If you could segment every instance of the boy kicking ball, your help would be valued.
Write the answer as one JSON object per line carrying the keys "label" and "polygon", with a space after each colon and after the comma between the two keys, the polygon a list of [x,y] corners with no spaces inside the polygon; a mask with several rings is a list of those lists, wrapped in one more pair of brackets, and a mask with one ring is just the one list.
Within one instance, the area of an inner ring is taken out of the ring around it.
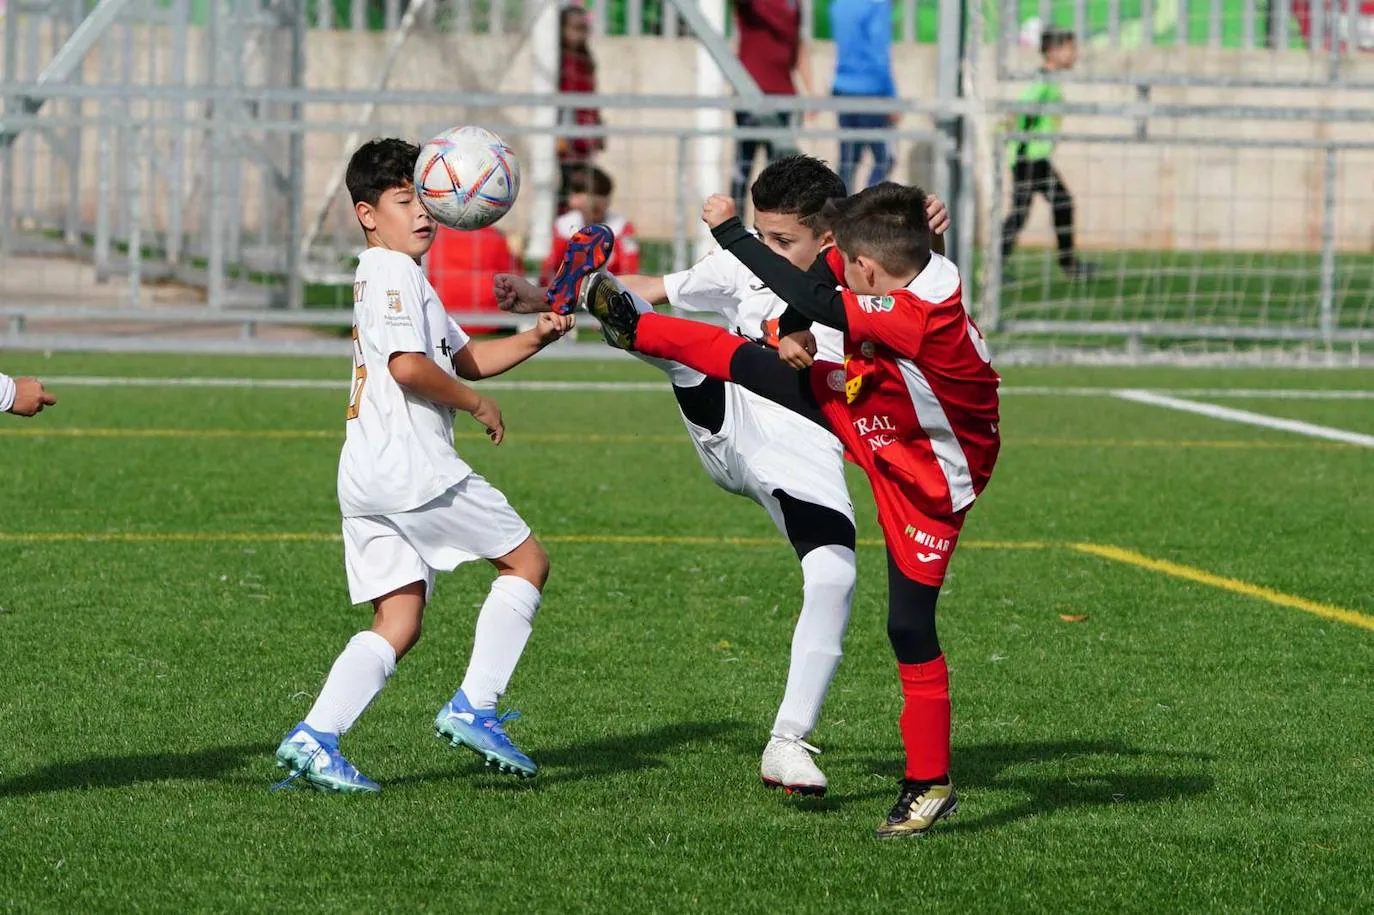
{"label": "boy kicking ball", "polygon": [[[702,467],[719,488],[749,498],[763,508],[793,548],[801,566],[802,600],[793,633],[787,681],[758,769],[763,785],[793,794],[824,796],[830,783],[813,756],[820,751],[809,742],[841,658],[856,576],[854,510],[846,487],[841,444],[829,431],[745,388],[705,376],[687,365],[639,356],[665,374]],[[617,275],[617,280],[636,296],[639,311],[664,302],[688,311],[717,313],[735,335],[771,347],[779,347],[778,326],[787,304],[726,250],[717,249],[687,270],[664,276]],[[844,183],[823,161],[799,154],[768,164],[751,188],[758,236],[768,247],[802,270],[834,242],[819,220],[826,201],[846,195]],[[547,310],[558,302],[569,311],[575,304],[578,282],[608,243],[607,232],[591,228],[577,243],[593,256],[563,260],[550,295],[511,275],[496,277],[498,299],[503,308],[527,312]],[[784,341],[839,361],[843,339],[837,330],[819,329],[803,341]],[[943,203],[931,197],[927,207],[933,231],[942,233],[949,220]],[[614,272],[614,260],[604,266]]]}
{"label": "boy kicking ball", "polygon": [[800,334],[813,321],[844,332],[844,354],[841,362],[792,355],[807,367],[792,368],[774,353],[713,326],[641,311],[613,277],[590,272],[579,283],[578,304],[597,317],[610,344],[687,365],[706,375],[743,386],[833,432],[844,444],[846,456],[864,470],[872,487],[888,553],[889,610],[888,633],[897,661],[904,702],[899,723],[907,761],[897,800],[875,834],[882,839],[919,835],[957,810],[958,798],[950,778],[950,707],[948,671],[935,629],[935,605],[966,513],[988,481],[999,451],[997,377],[979,331],[963,309],[960,275],[954,264],[933,251],[923,191],[886,182],[828,206],[822,217],[837,243],[804,272],[768,249],[741,226],[729,198],[717,195],[707,202],[704,217],[718,242],[790,305],[781,322],[783,335]]}
{"label": "boy kicking ball", "polygon": [[338,476],[346,572],[352,602],[373,604],[372,628],[355,635],[338,656],[309,714],[286,735],[275,754],[278,766],[291,771],[283,786],[298,778],[321,791],[374,794],[381,789],[343,757],[338,744],[390,678],[399,659],[419,641],[423,611],[434,587],[435,573],[482,557],[492,563],[498,574],[479,613],[470,662],[460,688],[439,711],[433,724],[439,735],[484,757],[488,764],[521,777],[534,777],[538,767],[506,734],[503,725],[518,713],[496,713],[530,633],[549,569],[547,554],[501,492],[472,470],[454,450],[452,422],[457,410],[471,414],[498,446],[506,433],[497,403],[459,381],[493,377],[521,363],[572,329],[572,317],[545,314],[532,330],[500,340],[475,343],[448,316],[418,263],[433,241],[435,227],[411,183],[419,148],[398,138],[364,143],[348,164],[346,182],[367,243],[354,278],[354,374]]}

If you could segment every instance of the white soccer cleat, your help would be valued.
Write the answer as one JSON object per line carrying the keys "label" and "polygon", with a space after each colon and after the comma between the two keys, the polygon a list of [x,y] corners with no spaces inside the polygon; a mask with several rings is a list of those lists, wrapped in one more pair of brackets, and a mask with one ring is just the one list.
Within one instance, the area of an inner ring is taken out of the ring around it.
{"label": "white soccer cleat", "polygon": [[798,738],[773,736],[765,747],[762,759],[760,773],[764,785],[770,788],[782,787],[787,795],[797,794],[820,797],[824,795],[828,787],[828,779],[815,763],[812,754],[820,753],[819,749]]}

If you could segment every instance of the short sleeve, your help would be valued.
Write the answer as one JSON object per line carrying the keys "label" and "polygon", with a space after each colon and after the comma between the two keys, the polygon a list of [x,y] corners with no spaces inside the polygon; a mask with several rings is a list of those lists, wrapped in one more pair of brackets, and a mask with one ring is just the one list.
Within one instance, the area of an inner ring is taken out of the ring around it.
{"label": "short sleeve", "polygon": [[451,352],[456,353],[468,345],[470,341],[469,335],[450,317],[446,317],[446,336]]}
{"label": "short sleeve", "polygon": [[377,288],[366,291],[365,306],[371,313],[371,324],[377,331],[376,347],[386,356],[396,353],[415,352],[428,354],[432,349],[427,338],[429,325],[425,319],[425,303],[419,268],[407,270],[403,268],[379,271]]}
{"label": "short sleeve", "polygon": [[929,306],[906,290],[898,290],[889,295],[879,296],[861,296],[849,291],[844,291],[844,302],[849,338],[856,342],[875,342],[906,358],[915,358],[920,348],[929,318]]}
{"label": "short sleeve", "polygon": [[674,307],[690,311],[718,311],[737,307],[742,297],[740,270],[738,262],[728,252],[717,248],[687,270],[664,276],[665,289],[669,301]]}

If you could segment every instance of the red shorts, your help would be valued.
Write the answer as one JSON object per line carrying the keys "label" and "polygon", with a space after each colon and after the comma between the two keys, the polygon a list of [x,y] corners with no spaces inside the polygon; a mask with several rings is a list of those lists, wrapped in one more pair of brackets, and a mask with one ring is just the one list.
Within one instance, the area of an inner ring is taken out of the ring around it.
{"label": "red shorts", "polygon": [[[812,392],[831,429],[844,445],[847,458],[864,470],[874,496],[886,544],[898,568],[909,578],[919,583],[938,587],[942,584],[967,510],[946,514],[939,510],[939,501],[922,490],[920,479],[904,478],[900,468],[878,458],[854,415],[879,411],[884,424],[878,430],[893,429],[891,416],[898,411],[883,408],[883,401],[871,399],[874,388],[870,385],[870,399],[856,408],[848,400],[854,393],[846,382],[846,369],[841,364],[817,361],[812,366],[810,377]],[[950,505],[946,496],[943,505]]]}
{"label": "red shorts", "polygon": [[946,516],[934,517],[912,504],[904,495],[901,489],[890,481],[870,473],[869,478],[878,508],[878,516],[887,547],[899,569],[909,578],[920,583],[938,587],[942,584],[967,512]]}

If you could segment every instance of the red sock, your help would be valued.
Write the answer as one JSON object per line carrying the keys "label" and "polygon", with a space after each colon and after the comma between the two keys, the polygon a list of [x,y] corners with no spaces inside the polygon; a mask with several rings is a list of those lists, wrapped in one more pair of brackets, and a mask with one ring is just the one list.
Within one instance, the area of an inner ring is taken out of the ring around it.
{"label": "red sock", "polygon": [[951,712],[948,671],[944,655],[920,664],[898,664],[904,699],[904,704],[900,719],[900,727],[906,755],[906,778],[920,781],[942,781],[949,773],[951,737]]}
{"label": "red sock", "polygon": [[676,361],[717,380],[731,381],[730,366],[733,354],[748,341],[722,329],[703,322],[656,314],[647,313],[640,316],[635,333],[635,350],[646,355]]}

